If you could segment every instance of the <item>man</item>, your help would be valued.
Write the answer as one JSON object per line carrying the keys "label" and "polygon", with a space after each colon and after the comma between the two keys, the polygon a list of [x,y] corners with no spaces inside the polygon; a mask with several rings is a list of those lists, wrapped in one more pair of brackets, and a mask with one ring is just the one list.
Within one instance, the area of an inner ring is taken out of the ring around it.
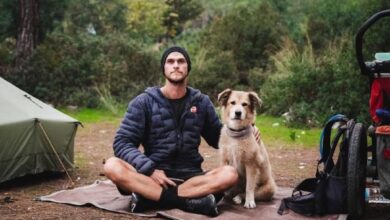
{"label": "man", "polygon": [[[197,90],[187,86],[189,73],[191,69],[191,60],[185,49],[177,46],[172,46],[163,53],[161,60],[161,68],[166,79],[163,88],[155,87],[149,88],[130,102],[127,112],[114,139],[114,150],[115,156],[107,160],[104,167],[106,176],[114,182],[122,194],[132,194],[132,211],[142,211],[145,207],[154,205],[169,208],[177,208],[187,211],[212,216],[218,215],[217,202],[222,197],[212,194],[222,192],[238,182],[238,174],[232,166],[224,166],[216,168],[206,173],[202,171],[201,166],[203,159],[198,150],[202,136],[212,147],[217,148],[220,131],[222,126],[215,111],[212,103],[208,97]],[[143,154],[138,148],[141,143],[145,149]],[[183,180],[181,184],[178,184],[179,179]]]}

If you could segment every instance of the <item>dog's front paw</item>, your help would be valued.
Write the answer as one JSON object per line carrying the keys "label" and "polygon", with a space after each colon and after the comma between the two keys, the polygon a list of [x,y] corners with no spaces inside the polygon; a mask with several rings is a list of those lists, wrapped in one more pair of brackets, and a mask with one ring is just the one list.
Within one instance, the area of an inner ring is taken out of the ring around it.
{"label": "dog's front paw", "polygon": [[235,204],[241,204],[242,203],[242,199],[240,195],[235,196],[233,199],[232,199]]}
{"label": "dog's front paw", "polygon": [[249,209],[250,208],[255,208],[256,206],[256,205],[255,201],[246,201],[244,205],[244,207]]}

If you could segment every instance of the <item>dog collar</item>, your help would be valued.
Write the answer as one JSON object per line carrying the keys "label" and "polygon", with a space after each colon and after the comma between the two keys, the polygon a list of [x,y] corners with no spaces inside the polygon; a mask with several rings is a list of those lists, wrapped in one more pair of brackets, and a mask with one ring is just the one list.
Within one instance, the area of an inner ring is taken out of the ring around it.
{"label": "dog collar", "polygon": [[250,126],[248,126],[241,129],[238,129],[238,130],[227,127],[226,131],[229,136],[234,137],[242,137],[250,135],[252,131],[252,127]]}

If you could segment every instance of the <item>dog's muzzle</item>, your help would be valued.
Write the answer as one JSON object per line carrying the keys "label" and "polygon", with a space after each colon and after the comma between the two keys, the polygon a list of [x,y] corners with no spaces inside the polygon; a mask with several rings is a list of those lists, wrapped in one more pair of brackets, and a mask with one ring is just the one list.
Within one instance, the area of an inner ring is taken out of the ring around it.
{"label": "dog's muzzle", "polygon": [[234,117],[233,119],[237,120],[241,120],[242,112],[240,111],[236,111],[235,110]]}

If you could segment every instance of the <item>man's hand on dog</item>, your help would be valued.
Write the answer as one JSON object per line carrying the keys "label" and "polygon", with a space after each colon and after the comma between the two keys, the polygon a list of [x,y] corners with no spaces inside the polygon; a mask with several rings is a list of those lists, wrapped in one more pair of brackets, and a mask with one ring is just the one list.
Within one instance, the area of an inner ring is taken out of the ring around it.
{"label": "man's hand on dog", "polygon": [[154,171],[150,177],[158,184],[165,188],[168,188],[168,186],[176,186],[176,183],[171,180],[168,178],[163,170],[160,170],[156,169]]}
{"label": "man's hand on dog", "polygon": [[253,133],[257,142],[261,141],[260,140],[260,132],[256,125],[253,125]]}

